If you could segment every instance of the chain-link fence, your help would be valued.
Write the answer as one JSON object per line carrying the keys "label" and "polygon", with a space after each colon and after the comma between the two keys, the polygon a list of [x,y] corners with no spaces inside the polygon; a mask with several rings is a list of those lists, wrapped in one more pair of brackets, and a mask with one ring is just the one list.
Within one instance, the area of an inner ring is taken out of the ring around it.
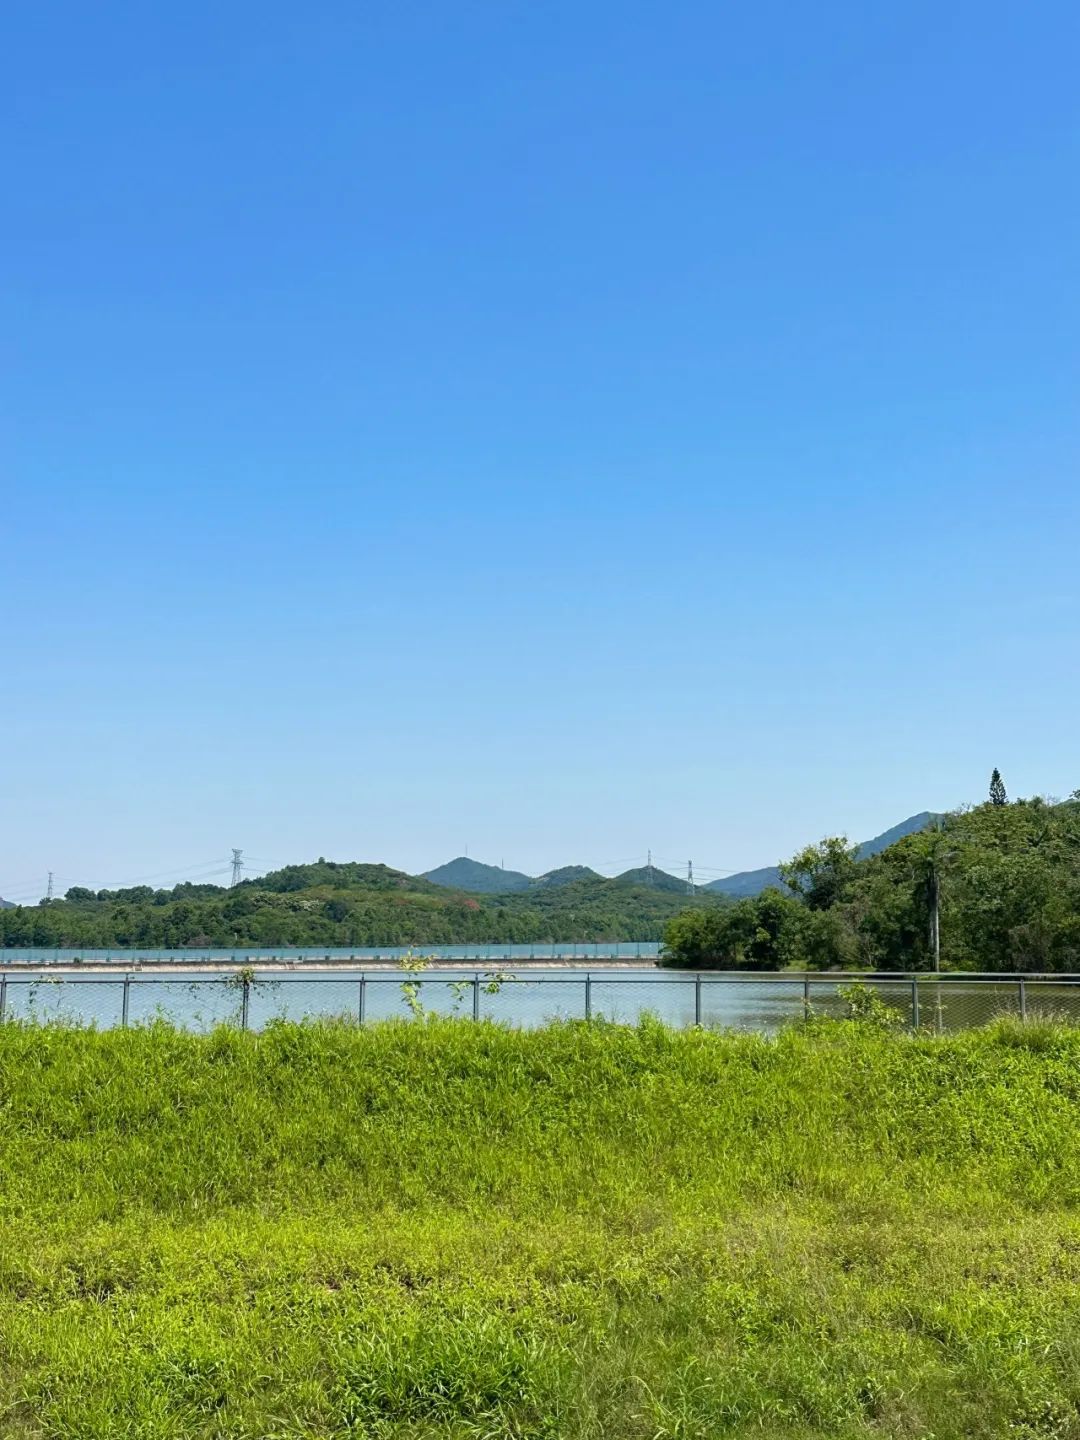
{"label": "chain-link fence", "polygon": [[113,1028],[162,1021],[194,1031],[225,1024],[259,1030],[274,1020],[346,1019],[358,1023],[429,1014],[454,1015],[530,1028],[560,1020],[602,1018],[614,1023],[634,1023],[649,1014],[672,1026],[774,1032],[783,1024],[809,1015],[840,1017],[850,1012],[852,984],[880,1000],[907,1028],[942,1032],[981,1025],[1002,1016],[1080,1024],[1080,976],[925,976],[779,975],[561,969],[508,974],[501,971],[369,971],[341,969],[321,973],[244,969],[220,972],[0,972],[0,1019]]}

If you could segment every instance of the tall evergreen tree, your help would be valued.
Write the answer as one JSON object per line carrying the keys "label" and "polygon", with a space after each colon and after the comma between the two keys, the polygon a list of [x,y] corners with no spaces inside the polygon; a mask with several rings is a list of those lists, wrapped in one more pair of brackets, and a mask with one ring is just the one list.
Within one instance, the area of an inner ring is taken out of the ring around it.
{"label": "tall evergreen tree", "polygon": [[995,767],[992,774],[989,792],[989,798],[992,805],[1001,806],[1008,804],[1006,789],[999,770]]}

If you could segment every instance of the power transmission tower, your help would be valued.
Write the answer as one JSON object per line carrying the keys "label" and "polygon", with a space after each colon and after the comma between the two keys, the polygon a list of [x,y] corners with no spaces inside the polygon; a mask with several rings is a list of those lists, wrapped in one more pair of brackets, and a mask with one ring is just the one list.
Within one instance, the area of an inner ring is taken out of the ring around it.
{"label": "power transmission tower", "polygon": [[696,893],[693,870],[692,860],[688,862],[687,885],[687,894],[692,895]]}
{"label": "power transmission tower", "polygon": [[48,873],[46,900],[51,900],[54,895],[54,872],[50,871]]}
{"label": "power transmission tower", "polygon": [[232,871],[231,886],[237,885],[240,881],[242,877],[243,862],[242,857],[242,849],[232,848]]}
{"label": "power transmission tower", "polygon": [[650,887],[654,885],[654,880],[651,847],[647,853],[647,883]]}

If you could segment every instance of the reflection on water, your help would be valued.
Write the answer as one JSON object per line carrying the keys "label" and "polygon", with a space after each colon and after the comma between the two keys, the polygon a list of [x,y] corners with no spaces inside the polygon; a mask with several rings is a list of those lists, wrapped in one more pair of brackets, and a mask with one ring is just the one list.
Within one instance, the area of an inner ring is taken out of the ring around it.
{"label": "reflection on water", "polygon": [[[102,1028],[149,1023],[159,1018],[186,1029],[205,1030],[219,1024],[247,1024],[256,1030],[274,1019],[346,1018],[366,1022],[412,1015],[402,985],[407,981],[418,986],[418,1000],[425,1012],[488,1019],[528,1029],[558,1020],[594,1017],[631,1025],[648,1013],[676,1028],[700,1025],[771,1033],[807,1013],[839,1017],[847,1008],[838,991],[855,977],[762,976],[749,979],[650,971],[617,973],[568,968],[496,980],[471,972],[366,972],[349,969],[320,974],[257,972],[248,987],[238,975],[221,973],[155,974],[9,975],[3,987],[4,1017],[92,1025]],[[919,1027],[943,1031],[983,1024],[1005,1013],[1080,1021],[1080,981],[991,981],[923,980],[918,986]],[[913,1019],[913,988],[910,980],[869,981],[882,1000],[910,1027]]]}

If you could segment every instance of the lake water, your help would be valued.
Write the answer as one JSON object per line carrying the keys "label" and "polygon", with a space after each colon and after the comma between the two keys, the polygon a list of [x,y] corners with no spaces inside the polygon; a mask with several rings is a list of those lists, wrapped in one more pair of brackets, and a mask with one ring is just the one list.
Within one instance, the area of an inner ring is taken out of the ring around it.
{"label": "lake water", "polygon": [[[735,1028],[769,1033],[804,1014],[806,994],[803,976],[718,976],[649,970],[589,970],[566,967],[493,980],[473,971],[404,972],[339,969],[318,973],[258,972],[246,992],[246,1022],[254,1030],[277,1018],[292,1020],[339,1017],[369,1022],[412,1015],[402,986],[418,983],[418,1001],[427,1012],[485,1018],[528,1029],[562,1019],[603,1018],[619,1023],[633,1023],[648,1013],[675,1027]],[[7,974],[2,981],[4,1017],[111,1027],[150,1023],[157,1017],[193,1031],[244,1022],[245,990],[234,975],[218,972],[116,974],[104,973],[44,973]],[[923,978],[919,985],[919,1024],[945,1030],[985,1023],[1000,1014],[1051,1015],[1080,1022],[1080,981],[1026,981],[1022,993],[1018,980],[943,979],[939,982]],[[837,991],[855,977],[815,976],[808,981],[810,1007],[815,1014],[841,1015],[847,1007]],[[910,1024],[913,1010],[912,983],[905,978],[872,981],[875,991]]]}

